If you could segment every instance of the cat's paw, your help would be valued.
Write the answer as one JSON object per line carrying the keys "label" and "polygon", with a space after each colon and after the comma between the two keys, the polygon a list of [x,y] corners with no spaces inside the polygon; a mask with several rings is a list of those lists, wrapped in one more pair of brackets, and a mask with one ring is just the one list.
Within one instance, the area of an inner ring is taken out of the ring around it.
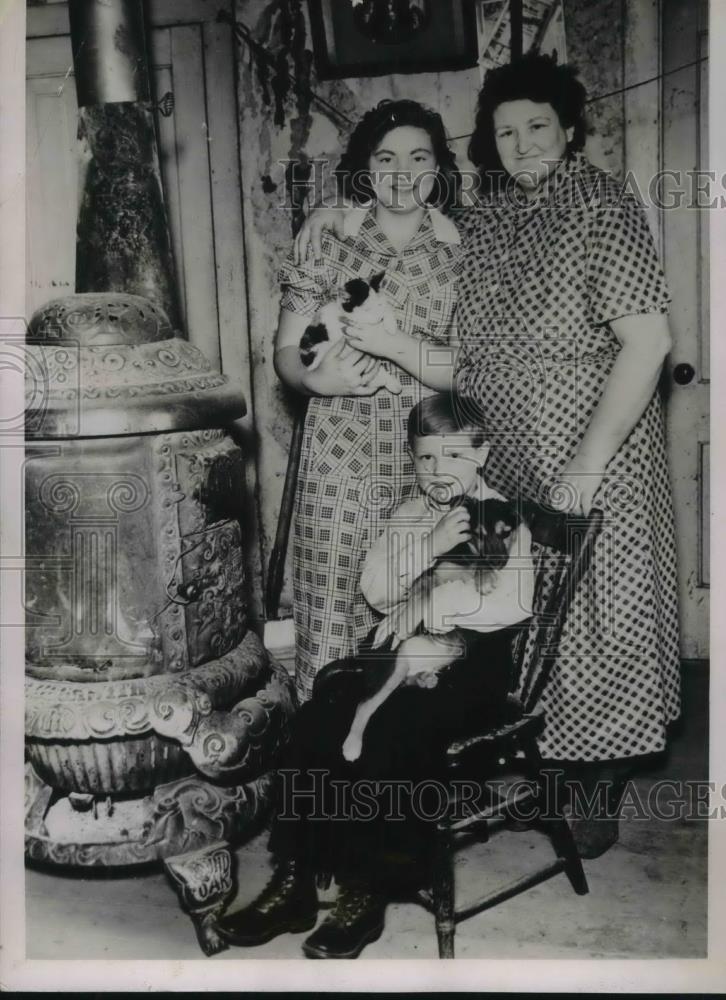
{"label": "cat's paw", "polygon": [[486,571],[480,575],[478,589],[481,596],[489,596],[495,591],[498,580],[498,574],[494,571]]}
{"label": "cat's paw", "polygon": [[358,734],[350,733],[344,742],[342,750],[343,756],[347,761],[352,762],[359,758],[362,750],[362,739]]}
{"label": "cat's paw", "polygon": [[426,671],[414,675],[413,683],[422,688],[431,689],[437,686],[438,682],[438,677],[435,671]]}

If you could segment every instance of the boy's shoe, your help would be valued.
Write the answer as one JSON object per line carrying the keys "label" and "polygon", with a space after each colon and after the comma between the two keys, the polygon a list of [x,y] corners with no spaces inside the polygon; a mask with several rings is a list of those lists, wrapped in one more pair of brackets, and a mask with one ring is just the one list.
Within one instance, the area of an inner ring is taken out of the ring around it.
{"label": "boy's shoe", "polygon": [[367,889],[344,885],[340,887],[335,907],[318,928],[303,942],[302,949],[307,958],[330,959],[356,959],[365,946],[379,937],[384,929],[386,903],[383,897]]}
{"label": "boy's shoe", "polygon": [[314,879],[310,874],[299,872],[295,862],[289,861],[278,866],[268,884],[251,904],[239,911],[224,916],[217,925],[221,937],[229,943],[242,946],[252,946],[262,944],[283,933],[297,933],[311,929],[317,920],[318,902]]}

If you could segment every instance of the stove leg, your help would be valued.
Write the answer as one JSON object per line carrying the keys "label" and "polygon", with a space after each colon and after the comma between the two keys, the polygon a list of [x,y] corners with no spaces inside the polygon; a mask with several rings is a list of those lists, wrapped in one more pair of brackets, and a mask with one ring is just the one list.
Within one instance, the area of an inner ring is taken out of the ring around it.
{"label": "stove leg", "polygon": [[233,857],[229,844],[225,842],[217,842],[209,847],[165,859],[164,866],[179,896],[181,907],[192,919],[200,947],[208,957],[226,949],[229,945],[218,935],[217,922],[236,889],[234,874]]}

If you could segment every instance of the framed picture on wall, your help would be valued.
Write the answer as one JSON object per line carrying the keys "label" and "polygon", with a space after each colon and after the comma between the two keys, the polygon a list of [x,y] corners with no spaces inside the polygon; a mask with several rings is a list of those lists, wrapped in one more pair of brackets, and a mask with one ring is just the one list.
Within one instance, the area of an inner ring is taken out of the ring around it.
{"label": "framed picture on wall", "polygon": [[476,66],[478,59],[476,14],[473,0],[309,0],[309,6],[316,70],[320,79],[460,69]]}

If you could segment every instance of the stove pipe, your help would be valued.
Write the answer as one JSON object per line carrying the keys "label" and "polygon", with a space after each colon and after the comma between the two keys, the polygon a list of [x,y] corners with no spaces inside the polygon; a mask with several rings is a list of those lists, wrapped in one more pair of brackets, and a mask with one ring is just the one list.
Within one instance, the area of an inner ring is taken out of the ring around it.
{"label": "stove pipe", "polygon": [[77,229],[76,292],[122,292],[144,296],[165,312],[178,336],[183,336],[167,216],[164,205],[146,56],[142,0],[70,0],[69,9],[73,57],[79,108],[79,136],[85,147],[85,175]]}

